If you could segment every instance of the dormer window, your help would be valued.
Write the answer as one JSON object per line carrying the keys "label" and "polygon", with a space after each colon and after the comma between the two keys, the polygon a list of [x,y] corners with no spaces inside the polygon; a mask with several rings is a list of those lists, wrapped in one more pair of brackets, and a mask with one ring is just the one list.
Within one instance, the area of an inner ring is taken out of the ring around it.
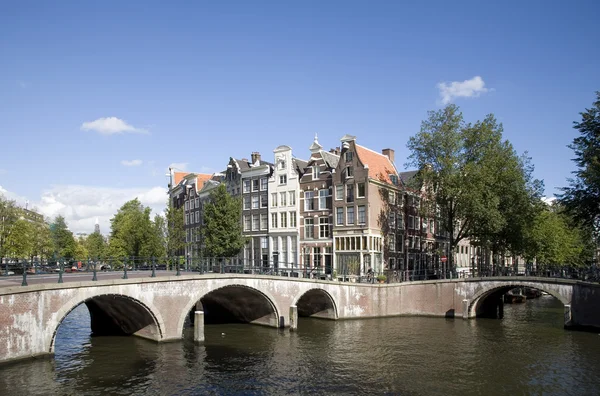
{"label": "dormer window", "polygon": [[353,177],[353,167],[351,166],[349,166],[344,169],[344,175],[346,179]]}
{"label": "dormer window", "polygon": [[353,152],[351,151],[347,151],[345,154],[345,161],[347,162],[351,162],[353,158]]}
{"label": "dormer window", "polygon": [[279,163],[279,169],[284,170],[286,169],[286,164],[285,160],[281,160]]}
{"label": "dormer window", "polygon": [[397,185],[398,185],[398,179],[397,175],[391,174],[390,173],[389,177],[392,183],[392,184]]}
{"label": "dormer window", "polygon": [[313,180],[315,180],[319,179],[320,175],[320,166],[318,165],[314,165],[312,168],[312,176]]}

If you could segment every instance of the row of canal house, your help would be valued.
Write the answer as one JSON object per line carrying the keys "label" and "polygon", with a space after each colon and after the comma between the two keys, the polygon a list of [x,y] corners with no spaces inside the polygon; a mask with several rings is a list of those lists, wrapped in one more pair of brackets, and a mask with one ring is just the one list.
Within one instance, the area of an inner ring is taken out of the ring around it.
{"label": "row of canal house", "polygon": [[437,218],[423,214],[419,191],[411,191],[405,184],[416,172],[398,172],[394,162],[394,150],[388,149],[377,152],[357,144],[354,136],[347,135],[342,138],[340,147],[327,151],[319,144],[316,136],[309,148],[310,156],[307,161],[295,157],[290,146],[281,145],[274,150],[273,162],[264,161],[259,153],[253,152],[249,160],[230,158],[226,170],[212,175],[171,171],[170,197],[173,205],[184,208],[186,235],[186,248],[180,253],[192,257],[202,256],[201,230],[203,218],[202,209],[212,190],[223,182],[231,195],[239,197],[242,203],[241,220],[244,235],[248,237],[248,242],[240,254],[246,266],[310,271],[364,274],[371,268],[377,272],[387,269],[402,271],[413,270],[436,272],[440,266],[439,257],[447,251],[446,234],[441,233]]}

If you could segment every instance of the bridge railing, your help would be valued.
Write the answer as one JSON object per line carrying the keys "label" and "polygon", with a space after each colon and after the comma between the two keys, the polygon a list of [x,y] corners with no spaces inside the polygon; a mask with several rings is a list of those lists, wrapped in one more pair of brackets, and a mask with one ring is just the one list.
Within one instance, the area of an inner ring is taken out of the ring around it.
{"label": "bridge railing", "polygon": [[70,280],[97,280],[109,274],[119,273],[121,278],[126,279],[130,277],[152,277],[169,275],[218,273],[223,274],[229,273],[276,276],[345,282],[366,283],[394,283],[441,279],[505,276],[533,276],[551,278],[577,279],[594,282],[600,282],[600,269],[595,264],[585,269],[568,267],[527,269],[519,272],[509,267],[475,271],[469,270],[454,272],[443,272],[430,269],[409,270],[403,269],[387,269],[377,272],[369,271],[358,274],[358,270],[350,271],[347,266],[341,266],[339,271],[331,266],[324,265],[313,267],[293,262],[287,262],[279,260],[245,259],[237,257],[197,257],[172,256],[168,257],[124,257],[73,259],[58,258],[48,259],[4,259],[0,266],[0,276],[5,277],[22,277],[21,285],[27,285],[29,280],[45,279],[45,282],[51,282],[55,277],[58,283],[64,282],[63,274],[67,274]]}

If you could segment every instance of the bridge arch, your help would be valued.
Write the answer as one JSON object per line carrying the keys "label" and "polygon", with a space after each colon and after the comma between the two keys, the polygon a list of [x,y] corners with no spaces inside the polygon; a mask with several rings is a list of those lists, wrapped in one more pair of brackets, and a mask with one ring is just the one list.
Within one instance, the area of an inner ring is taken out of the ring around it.
{"label": "bridge arch", "polygon": [[300,317],[311,317],[334,320],[338,320],[338,308],[335,300],[329,292],[321,288],[311,288],[295,298],[293,305],[297,305],[298,315]]}
{"label": "bridge arch", "polygon": [[512,281],[510,282],[494,282],[490,285],[487,285],[473,295],[469,302],[468,313],[468,318],[473,318],[479,316],[484,313],[486,302],[495,302],[510,290],[521,287],[526,288],[533,288],[548,293],[560,301],[564,305],[570,304],[571,300],[570,296],[563,294],[560,289],[555,287],[555,284],[540,282],[532,282]]}
{"label": "bridge arch", "polygon": [[158,310],[151,303],[143,302],[136,298],[122,293],[102,293],[95,295],[87,296],[83,298],[79,297],[72,299],[53,315],[50,324],[50,330],[47,335],[47,345],[49,345],[49,353],[54,353],[56,337],[59,328],[69,313],[82,304],[86,305],[90,313],[92,333],[99,335],[134,335],[156,341],[160,341],[164,336],[165,326]]}
{"label": "bridge arch", "polygon": [[221,319],[225,322],[233,322],[248,323],[276,327],[283,327],[281,312],[274,298],[267,292],[245,285],[236,283],[223,286],[201,293],[192,296],[190,300],[184,308],[180,316],[177,327],[179,334],[183,334],[184,327],[186,319],[193,310],[199,310],[204,312],[205,323],[217,322]]}

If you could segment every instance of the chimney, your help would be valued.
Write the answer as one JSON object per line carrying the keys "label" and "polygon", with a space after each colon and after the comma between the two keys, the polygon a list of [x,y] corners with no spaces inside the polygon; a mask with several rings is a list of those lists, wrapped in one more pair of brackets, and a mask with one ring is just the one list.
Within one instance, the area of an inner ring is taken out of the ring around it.
{"label": "chimney", "polygon": [[334,148],[330,149],[330,153],[332,153],[339,156],[340,154],[340,147],[336,147],[334,150]]}
{"label": "chimney", "polygon": [[382,150],[382,154],[388,157],[391,162],[394,163],[394,150],[389,148],[387,148]]}
{"label": "chimney", "polygon": [[251,157],[252,161],[250,161],[254,164],[258,161],[260,161],[261,157],[260,153],[258,152],[252,152]]}

